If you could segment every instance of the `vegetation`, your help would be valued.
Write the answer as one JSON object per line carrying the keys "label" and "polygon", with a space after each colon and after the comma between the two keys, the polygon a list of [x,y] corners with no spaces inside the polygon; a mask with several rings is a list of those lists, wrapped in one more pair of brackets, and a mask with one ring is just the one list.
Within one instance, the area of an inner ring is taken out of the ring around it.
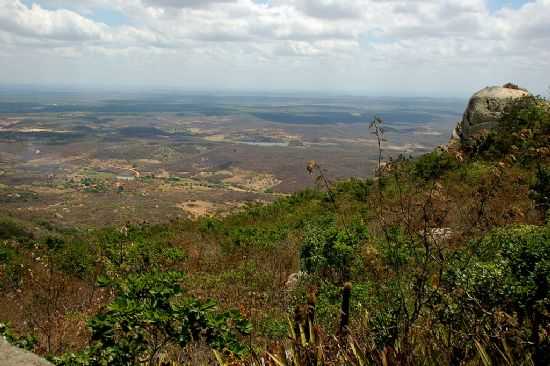
{"label": "vegetation", "polygon": [[208,344],[218,349],[240,356],[246,351],[237,338],[237,332],[244,335],[250,333],[250,323],[237,312],[214,313],[215,305],[212,301],[202,302],[195,299],[177,299],[183,292],[178,283],[184,274],[177,272],[152,272],[150,273],[131,275],[124,279],[113,284],[117,297],[105,310],[90,320],[92,346],[77,354],[72,353],[53,359],[57,365],[130,365],[142,363],[148,364],[161,363],[171,351],[177,357],[176,347],[185,347],[189,342],[203,339]]}
{"label": "vegetation", "polygon": [[[550,111],[545,100],[530,97],[520,100],[502,116],[501,126],[465,150],[439,150],[418,158],[400,157],[380,165],[374,178],[366,180],[355,179],[331,184],[317,162],[307,165],[318,186],[267,205],[253,205],[224,218],[206,218],[151,225],[144,223],[91,230],[64,230],[27,224],[8,219],[0,221],[0,270],[7,299],[0,312],[21,333],[36,333],[35,351],[48,356],[59,365],[219,364],[278,365],[479,365],[548,365],[550,352],[550,224],[547,219],[550,178],[549,129]],[[379,139],[382,158],[384,143],[381,119],[373,124]],[[15,268],[22,268],[17,281],[5,280]],[[42,314],[24,324],[21,314]]]}

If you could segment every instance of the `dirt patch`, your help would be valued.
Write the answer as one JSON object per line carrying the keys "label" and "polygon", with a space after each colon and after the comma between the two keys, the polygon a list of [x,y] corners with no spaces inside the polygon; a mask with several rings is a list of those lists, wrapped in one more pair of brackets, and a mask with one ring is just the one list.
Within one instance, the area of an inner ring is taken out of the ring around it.
{"label": "dirt patch", "polygon": [[211,216],[215,214],[219,210],[220,206],[211,202],[199,200],[191,200],[180,203],[176,204],[176,208],[177,207],[188,213],[191,217],[196,218],[203,216]]}
{"label": "dirt patch", "polygon": [[231,185],[237,188],[257,192],[262,192],[275,186],[283,182],[270,174],[260,173],[239,169],[232,169],[233,176],[228,178],[223,179],[223,182]]}
{"label": "dirt patch", "polygon": [[153,159],[140,159],[136,160],[136,163],[147,165],[155,165],[162,164],[162,161]]}

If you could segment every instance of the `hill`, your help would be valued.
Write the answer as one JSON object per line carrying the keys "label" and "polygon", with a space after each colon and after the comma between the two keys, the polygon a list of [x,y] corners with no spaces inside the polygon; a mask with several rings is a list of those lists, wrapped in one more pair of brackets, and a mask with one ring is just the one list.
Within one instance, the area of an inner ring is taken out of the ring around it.
{"label": "hill", "polygon": [[14,333],[35,335],[34,351],[50,358],[56,365],[212,364],[287,365],[447,364],[452,365],[526,364],[545,365],[550,362],[550,226],[547,218],[550,202],[550,106],[545,99],[528,95],[509,101],[493,117],[495,122],[482,132],[462,137],[447,146],[417,158],[404,156],[384,162],[383,120],[375,119],[371,126],[381,144],[379,166],[373,178],[328,182],[322,162],[310,162],[306,167],[318,186],[266,204],[253,204],[224,218],[182,219],[160,224],[132,224],[105,228],[82,230],[4,217],[0,222],[0,285],[4,294],[0,307],[1,321],[9,321]]}

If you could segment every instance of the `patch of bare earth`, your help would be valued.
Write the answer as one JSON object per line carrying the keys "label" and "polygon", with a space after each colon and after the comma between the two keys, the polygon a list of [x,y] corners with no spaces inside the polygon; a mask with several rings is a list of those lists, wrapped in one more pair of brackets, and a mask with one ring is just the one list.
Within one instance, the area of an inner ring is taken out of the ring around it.
{"label": "patch of bare earth", "polygon": [[263,173],[259,173],[252,171],[248,171],[237,168],[232,170],[232,176],[228,178],[223,179],[223,182],[231,185],[237,188],[247,190],[247,191],[262,192],[275,186],[283,182],[270,174]]}

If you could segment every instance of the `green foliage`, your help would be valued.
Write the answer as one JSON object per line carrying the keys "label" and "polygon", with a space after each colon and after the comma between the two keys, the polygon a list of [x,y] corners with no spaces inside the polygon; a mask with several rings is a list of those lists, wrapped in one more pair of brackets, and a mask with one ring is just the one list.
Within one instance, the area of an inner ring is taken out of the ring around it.
{"label": "green foliage", "polygon": [[[513,310],[527,315],[526,311],[535,306],[550,306],[550,227],[525,226],[497,229],[486,236],[476,245],[475,252],[477,261],[472,262],[463,272],[468,279],[474,278],[467,283],[478,287],[480,293],[487,292],[491,294],[484,303],[491,301],[495,304],[503,304]],[[491,278],[494,283],[490,284]]]}
{"label": "green foliage", "polygon": [[416,245],[417,243],[405,234],[402,228],[398,226],[393,226],[386,229],[385,236],[385,240],[379,244],[382,260],[391,268],[396,272],[406,265],[411,262],[413,258],[417,253],[420,248]]}
{"label": "green foliage", "polygon": [[301,229],[309,217],[316,216],[322,211],[326,194],[318,191],[306,190],[278,200],[268,205],[253,204],[238,212],[222,220],[211,218],[200,220],[198,224],[199,232],[203,235],[215,235],[224,245],[224,249],[230,252],[234,250],[250,250],[254,248],[265,249],[273,248],[288,238],[290,233]]}
{"label": "green foliage", "polygon": [[512,154],[514,158],[523,163],[528,163],[534,160],[538,160],[544,152],[539,149],[547,149],[550,144],[550,105],[543,98],[532,96],[528,96],[514,101],[505,111],[501,117],[497,128],[492,131],[486,136],[480,140],[474,150],[482,156],[492,159],[497,159],[508,154]]}
{"label": "green foliage", "polygon": [[184,254],[181,249],[172,247],[169,243],[171,233],[159,225],[147,225],[132,225],[126,226],[120,229],[113,228],[105,229],[98,233],[99,246],[107,275],[115,277],[122,276],[129,273],[146,272],[156,268],[167,268],[179,262],[184,258]]}
{"label": "green foliage", "polygon": [[9,324],[0,323],[0,337],[3,337],[6,341],[15,346],[29,351],[33,349],[37,342],[36,337],[32,336],[18,336],[14,334],[10,328]]}
{"label": "green foliage", "polygon": [[69,236],[65,237],[57,235],[54,236],[50,235],[44,241],[45,247],[47,251],[46,255],[50,257],[55,268],[64,272],[65,273],[82,278],[86,277],[93,269],[95,253],[92,252],[92,248],[80,239],[76,237]]}
{"label": "green foliage", "polygon": [[199,220],[199,231],[202,233],[218,233],[218,234],[223,232],[224,225],[223,225],[222,221],[219,220],[215,218],[209,217],[204,217],[200,219]]}
{"label": "green foliage", "polygon": [[536,205],[542,212],[547,212],[550,208],[550,166],[546,167],[539,165],[536,172],[535,179],[533,183],[530,187],[530,197],[534,200]]}
{"label": "green foliage", "polygon": [[426,181],[438,178],[447,171],[455,169],[458,165],[456,159],[450,154],[448,152],[436,150],[420,157],[414,161],[414,172],[415,176]]}
{"label": "green foliage", "polygon": [[[318,288],[316,307],[316,311],[317,321],[324,326],[325,329],[334,329],[337,323],[341,313],[342,293],[342,286],[322,279],[318,280],[314,278],[306,285],[312,285],[317,282],[314,287]],[[371,283],[356,282],[353,287],[350,306],[352,321],[359,321],[365,314],[366,309],[371,306],[374,300]],[[306,291],[302,289],[303,292],[299,298],[298,302],[304,302],[306,298]]]}
{"label": "green foliage", "polygon": [[366,180],[355,178],[350,178],[349,180],[338,182],[335,187],[336,194],[349,194],[352,199],[362,202],[366,202],[369,195],[372,189],[373,184],[373,180]]}
{"label": "green foliage", "polygon": [[274,317],[268,316],[262,320],[256,330],[258,333],[271,339],[283,339],[288,335],[287,330],[288,322],[286,318],[279,319]]}
{"label": "green foliage", "polygon": [[241,356],[248,350],[239,341],[239,335],[249,334],[251,330],[250,323],[240,315],[238,311],[217,312],[215,303],[182,297],[183,290],[179,284],[183,276],[181,272],[152,272],[141,274],[131,274],[122,280],[113,282],[106,278],[101,279],[101,285],[112,285],[117,294],[116,299],[101,313],[88,322],[92,333],[92,346],[79,354],[67,354],[54,360],[57,365],[126,365],[151,364],[170,351],[174,347],[184,347],[191,342],[203,340],[213,348]]}
{"label": "green foliage", "polygon": [[13,259],[13,258],[17,256],[17,252],[10,246],[8,246],[7,242],[3,241],[1,242],[0,243],[0,265],[7,264],[9,264]]}
{"label": "green foliage", "polygon": [[84,191],[90,193],[100,193],[105,192],[107,191],[107,187],[105,186],[104,182],[95,178],[90,177],[86,177],[81,180],[80,184],[84,186]]}
{"label": "green foliage", "polygon": [[257,247],[269,247],[287,237],[288,229],[283,227],[267,228],[248,226],[246,227],[238,227],[229,231],[229,237],[232,244],[238,247],[244,247],[248,246]]}
{"label": "green foliage", "polygon": [[5,218],[0,218],[0,240],[14,240],[23,244],[28,244],[34,239],[34,235],[23,227],[15,221],[11,219]]}
{"label": "green foliage", "polygon": [[354,223],[345,227],[341,228],[336,225],[336,219],[332,216],[325,216],[313,221],[307,223],[304,229],[304,236],[302,245],[300,251],[300,258],[302,270],[309,273],[317,273],[322,276],[336,280],[340,279],[349,275],[351,265],[361,242],[367,238],[367,231],[365,227],[359,223]]}
{"label": "green foliage", "polygon": [[55,263],[63,272],[83,278],[89,274],[93,270],[94,262],[93,256],[88,245],[85,243],[78,241],[74,241],[56,253]]}
{"label": "green foliage", "polygon": [[370,312],[370,316],[368,320],[368,325],[372,332],[373,336],[373,340],[378,349],[382,349],[387,346],[394,346],[399,338],[404,319],[404,305],[402,301],[403,297],[402,295],[399,281],[393,279],[383,284],[377,284],[376,295],[371,301]]}
{"label": "green foliage", "polygon": [[[550,227],[543,227],[523,225],[496,229],[479,241],[474,242],[470,251],[461,253],[445,275],[445,282],[451,296],[446,298],[447,306],[441,315],[441,319],[466,332],[473,327],[484,330],[481,336],[492,337],[506,337],[506,334],[498,334],[499,330],[504,326],[497,316],[503,312],[509,314],[517,314],[520,320],[517,331],[523,339],[530,339],[535,359],[540,362],[544,354],[548,355],[550,348],[550,339],[540,337],[539,332],[550,319]],[[516,349],[521,349],[522,345],[515,342]],[[506,327],[514,327],[512,323]]]}
{"label": "green foliage", "polygon": [[0,289],[4,290],[7,289],[18,289],[22,284],[23,276],[25,271],[22,259],[16,251],[8,247],[0,246]]}

